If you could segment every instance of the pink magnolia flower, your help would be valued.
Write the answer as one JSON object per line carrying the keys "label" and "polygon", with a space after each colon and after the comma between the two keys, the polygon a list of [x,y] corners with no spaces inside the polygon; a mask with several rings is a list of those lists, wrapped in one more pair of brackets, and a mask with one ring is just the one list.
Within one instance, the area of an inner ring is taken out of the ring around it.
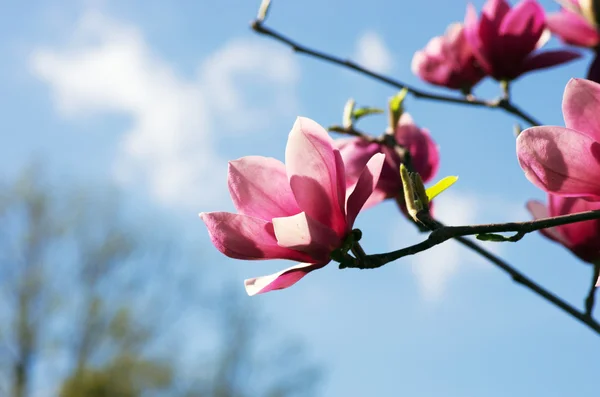
{"label": "pink magnolia flower", "polygon": [[272,275],[245,280],[246,291],[250,295],[286,288],[294,284],[308,273],[324,266],[330,261],[330,254],[340,247],[351,231],[356,217],[377,184],[384,159],[384,155],[375,155],[366,162],[354,189],[347,196],[346,191],[344,166],[339,151],[333,147],[333,140],[319,124],[307,118],[298,118],[289,134],[284,164],[275,159],[256,156],[245,157],[229,163],[228,183],[231,196],[238,213],[214,212],[200,214],[208,229],[210,237],[215,247],[228,257],[247,260],[288,259],[302,263]]}
{"label": "pink magnolia flower", "polygon": [[[589,221],[579,222],[541,230],[542,234],[551,239],[561,244],[573,252],[577,256],[584,261],[592,263],[597,262],[600,258],[600,220],[591,220]],[[600,209],[600,202],[591,202],[581,198],[573,197],[562,197],[548,194],[548,207],[538,201],[531,201],[527,203],[527,208],[535,219],[551,217],[587,211]]]}
{"label": "pink magnolia flower", "polygon": [[582,47],[597,47],[600,43],[600,32],[594,17],[592,7],[592,1],[570,0],[561,0],[560,2],[563,6],[559,12],[550,14],[546,18],[546,23],[549,30],[554,34],[561,38],[565,43]]}
{"label": "pink magnolia flower", "polygon": [[432,38],[424,49],[415,53],[412,62],[412,72],[429,83],[454,89],[460,89],[467,92],[486,75],[477,64],[472,50],[465,37],[463,24],[456,23],[449,26],[445,35]]}
{"label": "pink magnolia flower", "polygon": [[546,192],[562,196],[573,197],[581,196],[594,201],[600,200],[600,84],[582,79],[571,79],[565,89],[562,106],[566,127],[550,126],[533,127],[523,131],[517,139],[517,154],[520,165],[525,172],[525,176],[534,184]]}
{"label": "pink magnolia flower", "polygon": [[[387,198],[397,197],[402,191],[402,183],[399,171],[401,159],[395,151],[383,144],[375,142],[368,142],[359,138],[350,138],[348,139],[339,139],[334,142],[335,146],[339,149],[346,166],[347,185],[350,188],[356,184],[364,167],[372,156],[377,153],[385,153],[385,162],[376,189],[366,203],[365,208],[370,207]],[[403,113],[399,120],[395,133],[395,138],[397,142],[408,150],[411,156],[411,161],[414,168],[421,176],[424,182],[434,177],[439,165],[439,153],[438,148],[426,129],[419,128],[408,113]]]}
{"label": "pink magnolia flower", "polygon": [[472,3],[468,6],[465,22],[465,34],[479,64],[486,73],[497,80],[512,80],[529,71],[545,68],[561,64],[579,57],[577,53],[563,50],[535,53],[545,28],[545,17],[543,8],[534,0],[523,0],[513,8],[504,0],[488,0],[483,8],[481,18],[477,19],[477,13]]}

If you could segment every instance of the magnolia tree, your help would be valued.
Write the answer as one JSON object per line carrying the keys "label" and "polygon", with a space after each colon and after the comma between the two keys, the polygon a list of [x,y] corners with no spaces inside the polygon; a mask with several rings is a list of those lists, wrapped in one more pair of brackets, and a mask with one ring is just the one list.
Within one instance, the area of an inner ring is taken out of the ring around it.
{"label": "magnolia tree", "polygon": [[[412,71],[425,82],[457,91],[452,95],[442,95],[421,90],[348,61],[302,45],[267,26],[266,19],[270,1],[264,0],[251,27],[256,33],[275,40],[299,53],[355,71],[399,89],[399,93],[389,100],[389,126],[383,135],[373,136],[357,128],[357,121],[367,114],[384,112],[374,108],[358,108],[351,99],[344,109],[343,124],[325,128],[308,118],[298,117],[289,134],[285,155],[285,164],[271,158],[248,156],[229,163],[228,185],[237,213],[215,212],[200,214],[215,247],[228,257],[245,260],[287,259],[298,263],[275,274],[245,280],[247,294],[253,295],[290,287],[309,273],[334,262],[341,268],[373,269],[454,239],[493,263],[519,283],[600,335],[600,324],[592,315],[596,288],[600,283],[600,83],[600,26],[600,0],[560,0],[561,12],[548,15],[535,0],[524,0],[514,6],[503,0],[488,0],[480,12],[469,4],[463,23],[452,24],[443,36],[435,37],[413,56]],[[516,158],[529,181],[548,194],[547,203],[532,201],[527,204],[533,221],[447,227],[435,219],[432,199],[455,182],[457,177],[446,177],[427,190],[423,183],[433,179],[439,164],[438,149],[427,130],[419,127],[402,106],[409,96],[436,101],[499,109],[519,118],[532,127],[522,130],[517,127]],[[517,242],[526,234],[536,231],[564,246],[583,261],[591,263],[594,270],[584,307],[580,309],[566,302],[466,236],[488,241]],[[566,44],[589,48],[597,53],[586,79],[571,79],[564,90],[563,111],[566,127],[545,126],[515,104],[510,97],[510,86],[514,80],[538,70],[566,63],[579,57],[579,52],[566,49],[547,52],[541,49],[552,33]],[[385,200],[395,200],[400,210],[422,230],[430,234],[422,242],[390,252],[367,255],[360,244],[361,232],[352,225],[361,211]],[[502,89],[501,98],[486,100],[474,96],[471,89],[485,78],[495,79]],[[348,135],[343,139],[332,139],[327,131]]]}

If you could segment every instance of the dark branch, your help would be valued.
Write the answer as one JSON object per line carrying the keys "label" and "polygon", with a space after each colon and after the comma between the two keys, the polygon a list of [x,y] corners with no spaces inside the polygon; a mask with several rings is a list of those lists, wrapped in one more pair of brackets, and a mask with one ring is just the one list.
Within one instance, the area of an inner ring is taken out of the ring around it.
{"label": "dark branch", "polygon": [[515,105],[510,102],[507,98],[502,98],[490,101],[478,99],[472,96],[462,97],[451,96],[432,93],[421,90],[385,75],[377,73],[361,66],[353,61],[343,59],[303,45],[291,39],[264,25],[264,20],[255,19],[251,24],[252,29],[257,33],[269,37],[286,45],[295,52],[302,54],[349,69],[400,90],[405,89],[416,98],[432,100],[437,101],[479,107],[495,108],[501,109],[520,118],[532,126],[541,125],[539,121],[527,114]]}
{"label": "dark branch", "polygon": [[427,239],[420,243],[394,251],[387,253],[366,256],[368,261],[364,264],[364,268],[376,268],[403,257],[421,252],[450,239],[454,238],[480,234],[495,233],[514,232],[523,235],[535,231],[547,228],[584,221],[596,219],[600,219],[600,210],[593,210],[584,212],[522,222],[518,222],[462,226],[442,226],[431,232]]}
{"label": "dark branch", "polygon": [[594,268],[592,276],[592,280],[590,288],[587,297],[585,301],[585,306],[586,310],[585,312],[586,316],[591,317],[592,316],[595,303],[595,296],[597,288],[596,285],[598,279],[600,275],[600,262],[596,262],[598,263],[594,263]]}
{"label": "dark branch", "polygon": [[582,313],[577,309],[541,286],[514,268],[504,261],[469,239],[464,237],[458,237],[456,240],[470,249],[484,257],[499,268],[511,276],[514,281],[528,289],[550,303],[559,308],[579,321],[586,325],[595,332],[600,334],[600,323],[596,322],[591,316],[586,313]]}

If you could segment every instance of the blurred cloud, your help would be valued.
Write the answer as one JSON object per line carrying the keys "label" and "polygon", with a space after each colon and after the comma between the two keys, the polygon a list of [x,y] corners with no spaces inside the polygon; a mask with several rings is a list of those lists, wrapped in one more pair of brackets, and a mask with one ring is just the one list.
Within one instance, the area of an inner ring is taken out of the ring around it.
{"label": "blurred cloud", "polygon": [[[119,153],[113,169],[115,179],[124,184],[133,185],[142,181],[150,193],[161,203],[176,207],[193,208],[218,202],[226,190],[213,188],[224,185],[226,162],[216,151],[216,138],[240,128],[258,128],[267,124],[269,114],[295,113],[296,100],[295,89],[299,74],[298,67],[291,53],[264,43],[238,39],[226,43],[199,63],[197,77],[187,80],[177,75],[172,66],[152,52],[138,28],[115,20],[99,12],[88,12],[80,20],[67,44],[50,48],[35,48],[29,61],[33,74],[50,86],[54,102],[59,114],[67,118],[88,117],[99,114],[116,113],[131,117],[132,124],[119,141]],[[257,101],[254,97],[257,90],[268,90],[268,102]]]}
{"label": "blurred cloud", "polygon": [[[274,114],[296,116],[298,107],[295,86],[299,79],[300,73],[296,58],[280,46],[272,47],[270,43],[239,39],[228,43],[206,59],[199,69],[199,80],[203,82],[203,87],[210,95],[211,104],[216,113],[222,116],[222,120],[227,127],[239,132],[267,127]],[[260,84],[255,84],[258,77]],[[268,92],[263,91],[268,86]]]}
{"label": "blurred cloud", "polygon": [[[452,278],[465,268],[474,267],[489,268],[486,261],[476,254],[454,241],[447,241],[430,249],[410,257],[413,273],[417,279],[423,298],[434,302],[442,298]],[[502,201],[497,198],[488,199],[478,194],[450,190],[444,193],[436,200],[434,209],[436,218],[448,225],[465,225],[479,223],[489,223],[498,221],[523,220],[528,219],[524,210],[520,205],[507,201]],[[483,242],[477,242],[495,254],[501,255],[502,243]],[[405,226],[392,235],[393,244],[390,249],[398,249],[397,242],[402,240],[398,236],[406,236],[407,230]],[[425,236],[420,234],[416,241],[421,241]]]}
{"label": "blurred cloud", "polygon": [[392,57],[382,38],[376,33],[372,31],[367,31],[360,36],[357,41],[354,57],[359,64],[367,68],[381,73],[385,73],[391,71],[393,64]]}

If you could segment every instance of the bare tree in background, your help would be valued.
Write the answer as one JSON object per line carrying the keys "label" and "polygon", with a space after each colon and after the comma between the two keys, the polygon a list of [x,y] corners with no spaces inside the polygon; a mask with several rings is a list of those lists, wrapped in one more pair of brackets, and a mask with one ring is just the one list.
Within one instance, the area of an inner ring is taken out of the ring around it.
{"label": "bare tree in background", "polygon": [[[49,396],[58,394],[62,397],[136,397],[141,395],[223,397],[283,397],[315,395],[320,372],[302,356],[302,352],[286,342],[261,351],[256,336],[258,322],[249,303],[228,293],[208,299],[193,294],[169,273],[169,267],[182,248],[171,244],[148,228],[141,228],[115,192],[61,189],[47,183],[40,177],[39,168],[31,167],[14,182],[0,187],[0,394],[14,397]],[[198,331],[198,338],[208,329],[220,336],[218,345],[190,367],[182,368],[173,352],[185,348],[186,340],[177,337],[176,319],[186,310],[211,306],[206,321]],[[182,345],[163,348],[170,337]]]}

